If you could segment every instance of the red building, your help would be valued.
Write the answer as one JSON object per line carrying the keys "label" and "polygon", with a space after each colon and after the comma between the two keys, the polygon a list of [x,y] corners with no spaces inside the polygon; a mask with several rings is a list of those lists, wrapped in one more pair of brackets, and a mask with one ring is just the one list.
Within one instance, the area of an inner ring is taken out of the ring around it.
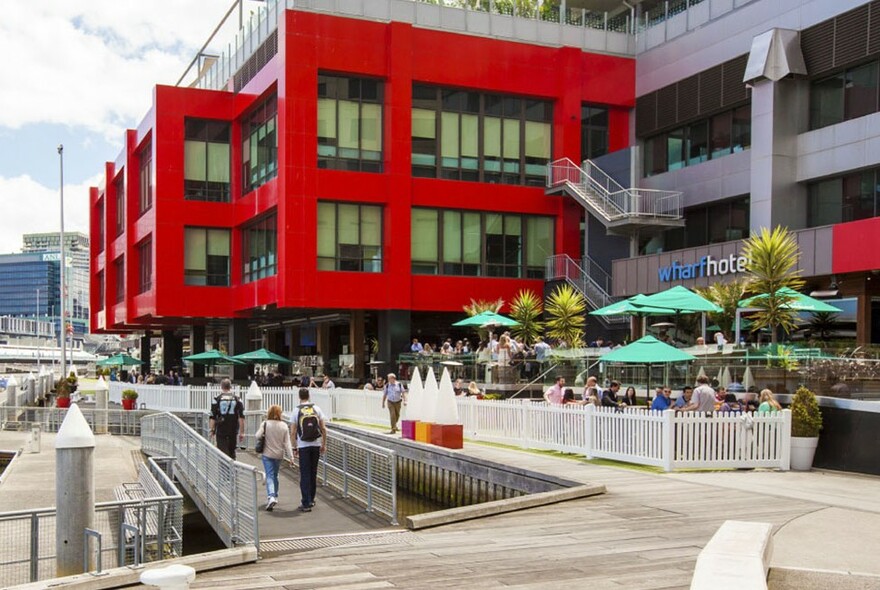
{"label": "red building", "polygon": [[186,339],[191,353],[219,346],[234,354],[264,345],[284,355],[318,354],[331,361],[348,348],[362,371],[365,342],[377,338],[382,359],[394,359],[414,335],[432,340],[462,315],[462,306],[472,299],[512,299],[521,288],[543,292],[545,258],[558,252],[580,257],[584,209],[573,200],[545,195],[546,162],[563,157],[574,160],[628,146],[629,112],[634,102],[634,61],[628,58],[417,27],[405,22],[382,22],[295,10],[280,11],[276,28],[219,90],[156,86],[152,106],[137,130],[128,130],[119,159],[106,165],[104,186],[91,189],[92,332],[144,332],[164,336],[166,370],[178,364]]}

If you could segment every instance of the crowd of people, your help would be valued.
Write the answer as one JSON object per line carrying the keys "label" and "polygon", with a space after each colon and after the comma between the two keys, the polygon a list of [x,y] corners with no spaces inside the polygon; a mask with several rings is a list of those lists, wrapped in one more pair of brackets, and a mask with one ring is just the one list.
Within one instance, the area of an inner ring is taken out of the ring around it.
{"label": "crowd of people", "polygon": [[134,384],[163,385],[184,385],[184,378],[179,372],[172,370],[167,373],[160,373],[150,372],[145,375],[137,370],[127,371],[123,369],[118,370],[114,368],[110,370],[108,378],[110,382],[122,382]]}
{"label": "crowd of people", "polygon": [[588,377],[581,396],[577,397],[573,388],[567,388],[564,377],[558,377],[553,385],[546,390],[543,396],[545,402],[557,405],[593,405],[599,407],[645,407],[656,411],[673,410],[677,412],[730,413],[752,412],[760,414],[778,412],[783,408],[770,389],[764,389],[759,392],[754,386],[742,394],[742,398],[716,383],[711,383],[707,377],[700,375],[696,380],[696,386],[684,386],[679,396],[673,397],[673,390],[668,386],[656,387],[654,398],[646,398],[642,403],[637,397],[635,387],[629,386],[621,395],[619,382],[611,381],[608,387],[603,389],[598,386],[598,377],[592,376]]}

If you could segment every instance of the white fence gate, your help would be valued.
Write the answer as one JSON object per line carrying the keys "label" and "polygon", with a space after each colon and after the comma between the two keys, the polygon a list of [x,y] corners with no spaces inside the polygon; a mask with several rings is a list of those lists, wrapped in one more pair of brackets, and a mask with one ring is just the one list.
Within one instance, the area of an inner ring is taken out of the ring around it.
{"label": "white fence gate", "polygon": [[[640,408],[621,409],[574,405],[559,406],[520,400],[480,400],[473,398],[457,398],[460,419],[467,439],[514,445],[524,448],[558,451],[659,467],[669,471],[682,468],[727,468],[762,467],[789,470],[791,415],[788,410],[771,414],[718,414],[658,412]],[[110,384],[110,400],[120,402],[122,389],[132,388],[139,392],[138,404],[150,409],[169,411],[209,411],[211,400],[220,393],[217,386],[175,386],[133,385],[115,382]],[[382,392],[339,388],[328,390],[312,388],[309,396],[329,417],[380,426],[388,425],[388,412],[381,407]],[[278,403],[285,412],[294,409],[298,403],[298,388],[262,388],[262,409]],[[236,388],[236,393],[245,396],[246,388]]]}

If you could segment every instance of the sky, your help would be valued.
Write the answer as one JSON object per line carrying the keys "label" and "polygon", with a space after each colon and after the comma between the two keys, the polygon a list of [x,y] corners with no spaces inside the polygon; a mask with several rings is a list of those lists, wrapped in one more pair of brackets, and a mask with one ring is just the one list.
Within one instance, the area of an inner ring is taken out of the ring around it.
{"label": "sky", "polygon": [[[65,231],[88,231],[88,187],[98,185],[104,162],[115,160],[120,151],[125,129],[136,128],[152,104],[152,88],[157,84],[174,84],[232,4],[234,0],[3,0],[3,15],[0,19],[0,152],[0,253],[20,251],[23,233],[60,231],[60,159],[56,147],[63,143]],[[226,28],[218,38],[226,45],[234,31]],[[245,17],[258,5],[251,0],[245,0]]]}

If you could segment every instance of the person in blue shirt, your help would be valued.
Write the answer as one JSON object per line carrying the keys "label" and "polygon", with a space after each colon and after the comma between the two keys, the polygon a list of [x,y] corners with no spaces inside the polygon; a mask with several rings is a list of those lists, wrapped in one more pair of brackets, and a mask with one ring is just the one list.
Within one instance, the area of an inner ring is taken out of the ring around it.
{"label": "person in blue shirt", "polygon": [[663,411],[668,409],[672,406],[673,402],[671,399],[671,389],[668,387],[663,387],[661,392],[654,399],[650,409],[653,410]]}
{"label": "person in blue shirt", "polygon": [[419,353],[423,352],[423,347],[421,343],[420,344],[417,338],[413,338],[412,343],[410,348],[412,353]]}
{"label": "person in blue shirt", "polygon": [[693,391],[693,387],[689,386],[685,386],[683,389],[682,395],[675,401],[674,408],[679,409],[684,407],[689,404],[692,396]]}

